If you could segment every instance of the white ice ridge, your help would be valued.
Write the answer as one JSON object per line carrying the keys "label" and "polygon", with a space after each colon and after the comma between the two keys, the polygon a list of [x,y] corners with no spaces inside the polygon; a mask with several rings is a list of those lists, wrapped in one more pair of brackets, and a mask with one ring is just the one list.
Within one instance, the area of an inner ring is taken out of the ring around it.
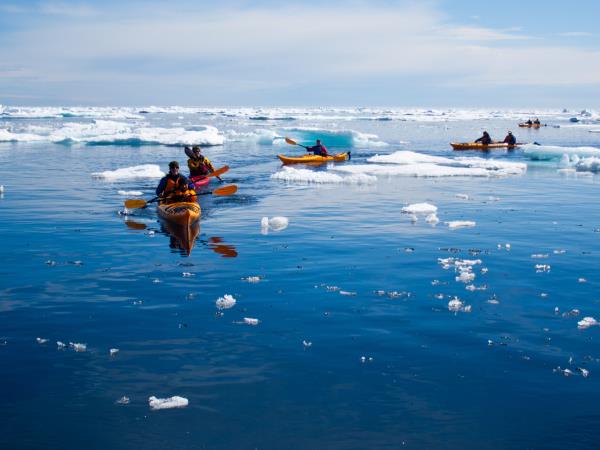
{"label": "white ice ridge", "polygon": [[472,227],[476,226],[476,222],[472,221],[448,221],[446,223],[450,229],[455,229],[459,228]]}
{"label": "white ice ridge", "polygon": [[281,129],[280,134],[291,137],[298,140],[312,144],[316,139],[321,139],[326,146],[332,146],[340,148],[349,147],[384,147],[388,145],[386,142],[380,141],[377,135],[364,133],[354,130],[337,130],[323,129],[311,127],[286,127]]}
{"label": "white ice ridge", "polygon": [[372,184],[378,181],[376,177],[364,174],[358,174],[345,176],[329,172],[330,171],[318,171],[300,168],[300,169],[284,166],[281,170],[271,175],[271,178],[291,182],[313,183],[324,184]]}
{"label": "white ice ridge", "polygon": [[416,214],[434,214],[437,212],[438,208],[434,205],[427,203],[415,203],[402,208],[401,210],[403,213]]}
{"label": "white ice ridge", "polygon": [[379,176],[400,176],[433,177],[467,176],[474,177],[486,177],[516,175],[523,174],[527,169],[527,165],[523,163],[501,161],[476,157],[462,157],[454,159],[423,154],[410,151],[398,151],[388,155],[378,155],[371,157],[367,161],[374,164],[360,164],[334,167],[336,171],[357,174],[363,174]]}
{"label": "white ice ridge", "polygon": [[598,148],[586,146],[578,147],[549,146],[543,145],[540,146],[532,144],[528,144],[523,146],[522,145],[523,154],[534,160],[543,160],[562,159],[564,154],[570,157],[576,156],[581,157],[589,157],[593,156],[600,157],[600,149]]}
{"label": "white ice ridge", "polygon": [[92,177],[103,179],[109,181],[114,181],[141,178],[162,178],[164,175],[159,166],[154,164],[146,164],[137,166],[121,168],[117,170],[92,173]]}
{"label": "white ice ridge", "polygon": [[188,406],[189,400],[186,398],[178,396],[175,396],[167,398],[159,398],[152,396],[148,398],[149,404],[151,410],[157,410],[177,408],[182,408]]}

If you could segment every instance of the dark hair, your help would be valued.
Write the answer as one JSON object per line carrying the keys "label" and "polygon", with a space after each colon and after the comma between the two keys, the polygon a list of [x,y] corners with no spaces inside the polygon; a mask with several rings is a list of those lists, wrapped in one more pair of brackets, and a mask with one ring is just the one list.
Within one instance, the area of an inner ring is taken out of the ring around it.
{"label": "dark hair", "polygon": [[171,161],[169,164],[169,168],[179,168],[179,163],[176,161]]}
{"label": "dark hair", "polygon": [[192,147],[192,150],[195,151],[197,150],[200,151],[200,147],[197,145],[196,145]]}

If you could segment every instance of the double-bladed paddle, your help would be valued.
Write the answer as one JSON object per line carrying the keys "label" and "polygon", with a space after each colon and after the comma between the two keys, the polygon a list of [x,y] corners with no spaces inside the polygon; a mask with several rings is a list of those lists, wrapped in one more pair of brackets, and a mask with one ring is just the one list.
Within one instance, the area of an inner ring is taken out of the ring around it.
{"label": "double-bladed paddle", "polygon": [[[129,199],[124,202],[125,208],[130,209],[145,208],[148,204],[153,203],[165,197],[156,197],[148,201],[141,199]],[[211,194],[219,196],[226,196],[234,194],[237,190],[237,185],[229,185],[213,190],[215,191],[209,191],[197,193],[194,195],[206,195]]]}

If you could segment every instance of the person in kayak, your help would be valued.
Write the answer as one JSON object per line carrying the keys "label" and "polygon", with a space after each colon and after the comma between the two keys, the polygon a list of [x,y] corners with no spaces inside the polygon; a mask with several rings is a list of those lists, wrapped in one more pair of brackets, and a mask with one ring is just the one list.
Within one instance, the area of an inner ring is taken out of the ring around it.
{"label": "person in kayak", "polygon": [[163,198],[162,202],[166,202],[168,203],[180,201],[195,202],[197,198],[194,190],[190,188],[190,182],[184,175],[179,174],[179,165],[177,161],[171,161],[169,164],[169,173],[164,177],[160,181],[156,191],[156,196]]}
{"label": "person in kayak", "polygon": [[531,119],[528,119],[526,123],[529,127],[530,126],[534,124],[533,123]]}
{"label": "person in kayak", "polygon": [[490,136],[487,131],[483,131],[483,135],[481,137],[474,141],[476,143],[480,143],[483,145],[488,145],[492,143],[494,143],[493,142]]}
{"label": "person in kayak", "polygon": [[[186,153],[192,157],[190,157],[187,162],[190,173],[190,177],[204,177],[210,173],[214,172],[215,170],[214,166],[208,158],[201,154],[201,150],[199,146],[193,146],[191,155],[189,151],[189,147],[185,147]],[[216,177],[222,182],[223,180],[218,176]]]}
{"label": "person in kayak", "polygon": [[517,141],[514,135],[513,136],[512,131],[508,131],[508,133],[506,137],[504,138],[503,143],[505,143],[509,145],[510,146],[515,146]]}
{"label": "person in kayak", "polygon": [[535,118],[535,120],[533,122],[534,125],[541,125],[541,123],[539,119],[540,118]]}
{"label": "person in kayak", "polygon": [[322,145],[320,140],[318,138],[316,141],[316,145],[311,147],[307,147],[306,150],[309,152],[313,152],[315,156],[316,155],[326,157],[328,156],[327,148],[323,145]]}

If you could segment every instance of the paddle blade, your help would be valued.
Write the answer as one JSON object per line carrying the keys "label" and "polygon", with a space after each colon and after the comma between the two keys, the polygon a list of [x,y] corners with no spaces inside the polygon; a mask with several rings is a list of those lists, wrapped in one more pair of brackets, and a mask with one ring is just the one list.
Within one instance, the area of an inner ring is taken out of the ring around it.
{"label": "paddle blade", "polygon": [[220,188],[216,189],[212,192],[214,195],[223,196],[231,195],[237,192],[237,185],[230,185]]}
{"label": "paddle blade", "polygon": [[131,200],[126,200],[124,203],[125,208],[129,209],[133,209],[142,208],[146,207],[147,203],[145,200],[139,199],[129,199]]}
{"label": "paddle blade", "polygon": [[126,226],[131,229],[138,230],[144,230],[148,227],[147,226],[145,223],[141,223],[133,221],[127,220],[129,221],[125,221]]}
{"label": "paddle blade", "polygon": [[286,144],[287,143],[291,145],[298,145],[297,142],[289,138],[285,137]]}
{"label": "paddle blade", "polygon": [[219,176],[228,171],[230,166],[226,165],[218,169],[213,172],[206,175],[206,177],[212,177]]}

